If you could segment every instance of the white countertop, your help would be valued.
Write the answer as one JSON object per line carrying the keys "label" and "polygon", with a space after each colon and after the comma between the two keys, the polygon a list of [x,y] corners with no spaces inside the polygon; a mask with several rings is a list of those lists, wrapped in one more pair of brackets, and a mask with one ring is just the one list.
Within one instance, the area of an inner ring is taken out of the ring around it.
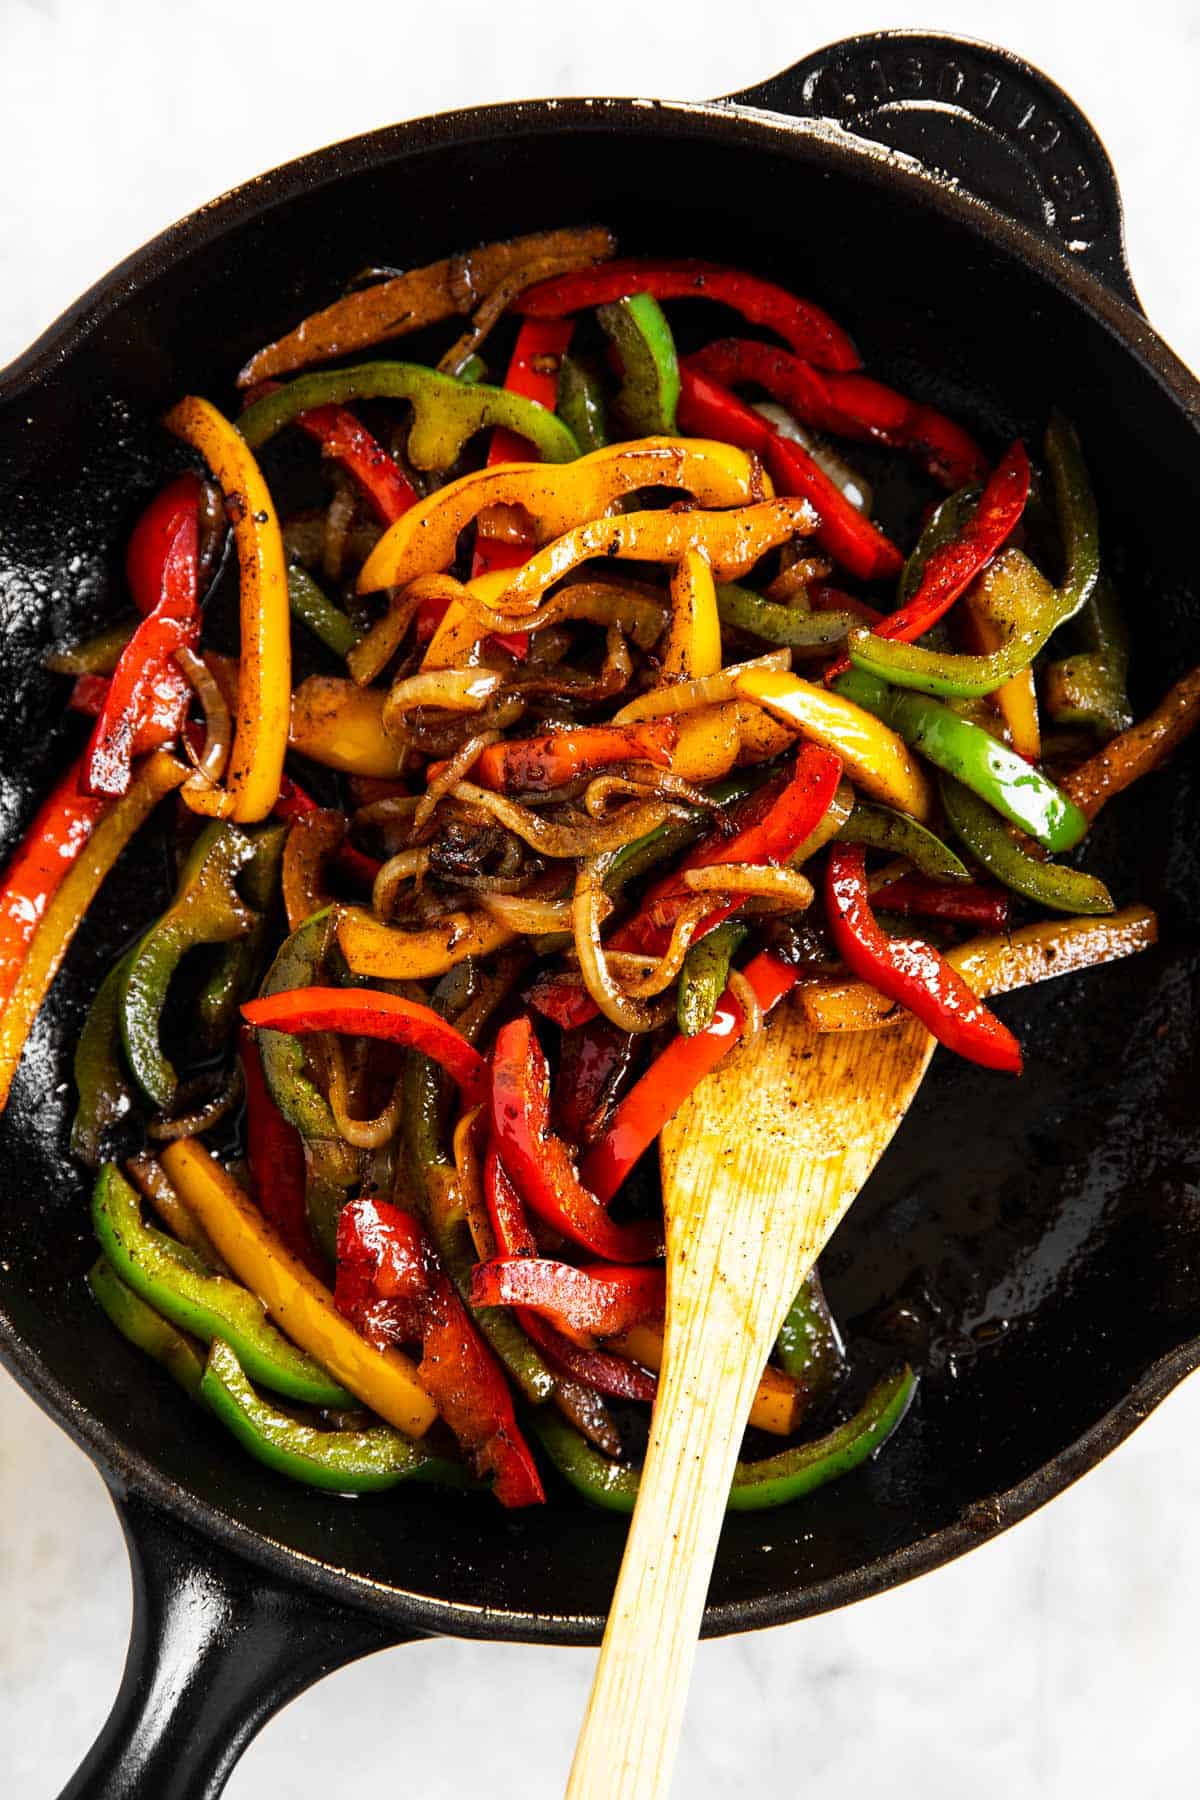
{"label": "white countertop", "polygon": [[[21,350],[78,292],[154,231],[226,187],[307,149],[390,121],[453,106],[539,94],[632,93],[698,98],[748,85],[839,34],[908,23],[988,37],[1028,56],[1088,110],[1122,175],[1132,266],[1150,316],[1185,359],[1200,367],[1194,196],[1200,181],[1200,136],[1193,123],[1200,80],[1200,18],[1194,0],[1147,0],[1131,17],[1080,1],[968,0],[914,10],[848,0],[819,19],[773,1],[604,0],[582,21],[549,0],[504,7],[444,0],[415,23],[403,4],[159,0],[0,0],[0,364]],[[1193,1790],[1200,1739],[1194,1618],[1200,1594],[1200,1382],[1176,1393],[1123,1448],[1049,1509],[944,1571],[839,1615],[701,1647],[677,1792],[690,1800],[877,1792],[957,1800],[965,1793],[1056,1800],[1128,1790],[1143,1800],[1171,1800]],[[436,1800],[468,1790],[546,1800],[558,1795],[590,1675],[593,1653],[440,1642],[389,1652],[329,1678],[270,1723],[229,1784],[231,1800],[340,1800],[380,1782]],[[128,1575],[116,1521],[92,1467],[3,1375],[0,1382],[0,1794],[43,1800],[57,1793],[106,1714],[120,1673],[129,1618]]]}

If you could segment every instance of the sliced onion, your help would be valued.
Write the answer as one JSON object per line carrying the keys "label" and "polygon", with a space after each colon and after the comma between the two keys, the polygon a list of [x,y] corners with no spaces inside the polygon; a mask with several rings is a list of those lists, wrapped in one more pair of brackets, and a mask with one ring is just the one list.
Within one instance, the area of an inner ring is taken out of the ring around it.
{"label": "sliced onion", "polygon": [[671,938],[666,950],[661,957],[645,957],[617,951],[605,951],[610,970],[621,976],[624,993],[631,998],[651,998],[663,992],[678,976],[699,924],[712,909],[706,898],[699,897],[683,906],[673,922]]}
{"label": "sliced onion", "polygon": [[475,1107],[464,1113],[458,1122],[453,1133],[452,1150],[458,1189],[457,1198],[465,1215],[477,1257],[484,1261],[496,1255],[496,1244],[483,1192],[481,1142],[481,1107]]}
{"label": "sliced onion", "polygon": [[726,982],[743,1015],[743,1028],[741,1041],[745,1042],[757,1036],[763,1029],[764,1015],[761,1003],[752,985],[740,970],[730,968]]}
{"label": "sliced onion", "polygon": [[394,683],[383,706],[382,720],[385,731],[397,742],[406,742],[410,735],[406,728],[406,714],[417,707],[429,707],[452,713],[471,713],[480,711],[501,685],[502,677],[494,671],[481,669],[421,670]]}
{"label": "sliced onion", "polygon": [[618,1028],[635,1033],[645,1033],[665,1022],[674,1009],[669,997],[655,1003],[628,997],[621,990],[610,971],[600,936],[602,884],[609,860],[604,855],[583,861],[577,873],[573,906],[573,926],[576,952],[584,984],[595,1005]]}
{"label": "sliced onion", "polygon": [[766,864],[725,863],[683,871],[682,880],[687,887],[699,892],[722,892],[732,896],[741,894],[788,898],[795,910],[803,910],[812,904],[813,890],[811,882],[798,870]]}
{"label": "sliced onion", "polygon": [[399,648],[421,603],[423,596],[410,590],[401,595],[390,594],[388,610],[350,651],[346,660],[349,673],[357,685],[364,686],[375,680]]}
{"label": "sliced onion", "polygon": [[869,518],[873,509],[873,490],[862,475],[842,458],[824,439],[799,423],[787,409],[773,402],[760,402],[753,408],[784,437],[801,445],[852,505]]}
{"label": "sliced onion", "polygon": [[551,696],[559,695],[580,704],[593,705],[613,698],[625,690],[633,676],[633,664],[621,630],[614,625],[607,629],[605,658],[600,672],[595,675],[572,668],[557,668],[551,673],[526,675],[511,681],[510,685],[526,697]]}
{"label": "sliced onion", "polygon": [[428,869],[429,853],[426,849],[412,848],[400,851],[385,862],[376,875],[372,891],[372,907],[381,918],[387,918],[392,914],[399,889],[408,880],[420,881]]}
{"label": "sliced onion", "polygon": [[195,773],[183,784],[182,793],[202,791],[217,785],[224,774],[231,746],[232,726],[230,711],[219,685],[202,656],[185,647],[175,651],[175,659],[194,689],[204,713],[206,734],[203,750],[198,758],[194,758],[186,733],[182,741],[196,764]]}
{"label": "sliced onion", "polygon": [[584,805],[590,816],[597,819],[605,817],[610,800],[619,796],[651,796],[675,799],[691,807],[709,810],[717,810],[721,802],[714,801],[700,789],[668,771],[657,770],[643,774],[610,772],[596,777],[589,782],[583,794]]}
{"label": "sliced onion", "polygon": [[592,857],[613,852],[671,819],[687,816],[687,809],[665,802],[635,802],[606,821],[582,821],[577,825],[555,823],[500,794],[476,786],[468,782],[459,782],[452,791],[455,799],[494,816],[499,822],[541,854],[554,858]]}
{"label": "sliced onion", "polygon": [[372,1150],[380,1148],[394,1137],[399,1128],[404,1112],[404,1096],[402,1084],[398,1082],[389,1105],[372,1120],[357,1120],[348,1111],[348,1083],[342,1046],[336,1035],[328,1034],[328,1102],[337,1130],[346,1143],[357,1149]]}
{"label": "sliced onion", "polygon": [[747,672],[760,669],[789,670],[791,666],[791,651],[784,647],[742,663],[730,665],[715,674],[687,681],[666,684],[636,698],[618,711],[610,722],[617,724],[670,715],[710,705],[725,703],[737,698],[734,685],[737,678]]}
{"label": "sliced onion", "polygon": [[[481,891],[479,896],[481,906],[516,933],[528,936],[537,936],[571,931],[573,927],[572,902],[568,899],[550,900],[523,895]],[[612,910],[612,903],[608,900],[603,916]]]}
{"label": "sliced onion", "polygon": [[665,628],[670,612],[665,604],[652,598],[652,590],[627,583],[611,583],[592,579],[567,583],[537,608],[524,614],[510,615],[489,606],[468,587],[458,588],[454,595],[475,620],[481,634],[522,630],[536,632],[565,620],[620,626],[642,648],[649,648]]}
{"label": "sliced onion", "polygon": [[412,834],[420,832],[440,802],[470,771],[484,750],[500,740],[500,733],[492,731],[480,733],[466,741],[428,786],[426,791],[419,801],[412,818]]}
{"label": "sliced onion", "polygon": [[437,366],[440,372],[458,376],[471,357],[476,354],[517,296],[532,285],[578,269],[581,265],[579,255],[560,255],[535,258],[517,268],[489,292],[475,312],[467,329],[443,356]]}
{"label": "sliced onion", "polygon": [[350,482],[339,471],[335,476],[335,491],[326,512],[322,546],[322,572],[332,584],[341,579],[351,532],[357,508],[357,495]]}
{"label": "sliced onion", "polygon": [[[223,1083],[207,1102],[185,1114],[177,1114],[173,1117],[153,1120],[147,1124],[147,1136],[155,1142],[170,1142],[180,1138],[196,1136],[219,1123],[241,1100],[244,1089],[244,1080],[240,1063],[235,1063]],[[202,1078],[201,1086],[208,1086],[208,1078]],[[189,1084],[183,1091],[185,1096],[193,1084]],[[160,1170],[165,1182],[165,1172]]]}

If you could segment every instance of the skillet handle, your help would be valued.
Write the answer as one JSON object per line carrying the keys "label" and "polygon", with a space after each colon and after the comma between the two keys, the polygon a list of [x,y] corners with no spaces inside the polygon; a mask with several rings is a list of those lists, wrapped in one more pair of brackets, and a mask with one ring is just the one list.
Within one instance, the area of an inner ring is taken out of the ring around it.
{"label": "skillet handle", "polygon": [[1119,187],[1108,155],[1084,113],[1054,82],[1011,52],[945,34],[894,29],[849,38],[813,53],[774,77],[726,97],[731,103],[809,118],[831,119],[851,132],[917,158],[927,169],[952,177],[979,200],[1037,230],[1074,256],[1127,302],[1142,311],[1127,263]]}
{"label": "skillet handle", "polygon": [[222,1548],[199,1538],[137,1497],[112,1495],[128,1543],[133,1585],[133,1621],[123,1679],[111,1713],[80,1769],[62,1792],[59,1800],[217,1800],[248,1742],[279,1708],[327,1673],[373,1651],[413,1639],[395,1627],[275,1581]]}

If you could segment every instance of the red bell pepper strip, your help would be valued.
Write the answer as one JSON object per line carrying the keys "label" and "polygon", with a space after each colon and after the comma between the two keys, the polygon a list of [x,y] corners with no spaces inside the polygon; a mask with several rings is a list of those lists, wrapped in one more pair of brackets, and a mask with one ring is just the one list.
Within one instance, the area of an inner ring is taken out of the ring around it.
{"label": "red bell pepper strip", "polygon": [[[679,730],[671,720],[654,720],[622,725],[600,725],[550,731],[538,737],[508,740],[489,746],[473,765],[470,779],[480,786],[499,791],[548,791],[615,763],[646,762],[669,769]],[[444,761],[431,764],[427,777],[432,780],[448,766]]]}
{"label": "red bell pepper strip", "polygon": [[0,1009],[7,1002],[36,928],[54,894],[85,847],[95,826],[108,810],[108,800],[82,794],[79,787],[80,763],[71,765],[39,808],[8,864],[0,884]]}
{"label": "red bell pepper strip", "polygon": [[[416,491],[389,454],[348,408],[338,404],[329,404],[313,408],[296,416],[294,423],[322,446],[323,454],[341,463],[361,487],[379,518],[386,525],[390,525],[412,506],[418,497]],[[282,386],[276,381],[264,381],[247,390],[243,396],[245,407]]]}
{"label": "red bell pepper strip", "polygon": [[131,777],[134,742],[145,720],[154,713],[158,700],[157,690],[178,649],[196,645],[200,627],[198,596],[198,508],[182,509],[162,563],[159,601],[138,626],[120,656],[83,759],[81,781],[86,792],[118,797],[127,791]]}
{"label": "red bell pepper strip", "polygon": [[[635,949],[648,944],[650,954],[665,948],[665,937],[651,928],[668,928],[694,893],[682,878],[687,871],[727,863],[783,864],[812,833],[832,803],[842,772],[841,759],[821,746],[808,742],[801,744],[791,768],[770,779],[745,799],[734,821],[734,829],[710,833],[684,855],[674,868],[646,892],[639,912],[615,933],[609,942],[617,949]],[[703,917],[695,936],[704,935],[736,910],[739,903],[736,895]]]}
{"label": "red bell pepper strip", "polygon": [[478,1474],[493,1474],[495,1497],[508,1508],[541,1503],[546,1498],[532,1455],[517,1426],[511,1396],[502,1370],[473,1325],[455,1289],[434,1258],[415,1219],[384,1201],[359,1199],[343,1208],[338,1227],[338,1284],[334,1298],[381,1333],[388,1329],[388,1311],[364,1305],[364,1275],[395,1321],[395,1330],[411,1335],[415,1327],[424,1351],[417,1373]]}
{"label": "red bell pepper strip", "polygon": [[[536,1345],[564,1372],[600,1392],[618,1398],[652,1403],[657,1389],[656,1377],[628,1359],[603,1350],[579,1348],[536,1312],[518,1307],[515,1311],[519,1324]],[[524,1207],[499,1157],[494,1143],[490,1143],[483,1171],[485,1200],[497,1248],[507,1258],[535,1258],[539,1250],[526,1218]]]}
{"label": "red bell pepper strip", "polygon": [[554,1085],[552,1116],[568,1141],[587,1148],[599,1134],[632,1064],[634,1035],[622,1030],[599,1016],[578,1029],[563,1034]]}
{"label": "red bell pepper strip", "polygon": [[916,876],[907,876],[874,891],[872,905],[882,911],[937,918],[971,926],[990,933],[1007,931],[1010,917],[1010,900],[1006,890],[979,883],[946,884]]}
{"label": "red bell pepper strip", "polygon": [[[192,698],[192,689],[182,672],[175,664],[166,664],[151,682],[147,708],[133,738],[132,751],[134,758],[170,743],[181,735]],[[95,718],[103,712],[111,684],[111,677],[88,673],[77,678],[68,700],[70,710]]]}
{"label": "red bell pepper strip", "polygon": [[865,871],[865,850],[859,845],[834,845],[828,859],[825,886],[826,911],[835,945],[851,972],[912,1012],[938,1040],[967,1059],[991,1068],[1019,1074],[1022,1066],[1021,1048],[1013,1034],[975,995],[963,979],[934,948],[918,940],[888,938],[873,916]]}
{"label": "red bell pepper strip", "polygon": [[[526,1000],[538,1014],[565,1032],[573,1032],[598,1017],[598,1010],[579,977],[559,971],[546,970],[537,976],[526,992]],[[613,935],[609,945],[620,948]]]}
{"label": "red bell pepper strip", "polygon": [[324,1283],[328,1274],[311,1234],[306,1207],[306,1166],[301,1136],[276,1108],[265,1083],[257,1042],[251,1029],[242,1027],[239,1044],[246,1094],[246,1152],[253,1193],[258,1205],[288,1249]]}
{"label": "red bell pepper strip", "polygon": [[[662,1051],[616,1109],[602,1138],[584,1160],[580,1173],[590,1190],[606,1204],[613,1197],[630,1171],[684,1101],[742,1035],[744,1020],[740,1006],[727,989],[708,1028],[691,1037],[677,1036]],[[766,950],[754,957],[742,972],[767,1013],[794,987],[799,974]]]}
{"label": "red bell pepper strip", "polygon": [[813,429],[861,441],[875,441],[917,453],[935,479],[952,491],[985,478],[988,463],[970,434],[935,408],[920,404],[862,373],[822,370],[773,345],[736,337],[713,342],[689,359],[690,366],[719,383],[732,387],[741,383],[756,383]]}
{"label": "red bell pepper strip", "polygon": [[[383,864],[344,840],[338,848],[334,859],[337,865],[348,878],[359,885],[370,889]],[[307,812],[317,809],[317,802],[297,783],[285,774],[281,779],[280,792],[272,814],[282,821],[289,822]]]}
{"label": "red bell pepper strip", "polygon": [[[874,628],[875,636],[912,643],[937,623],[1001,548],[1022,516],[1029,495],[1031,470],[1023,442],[1016,440],[998,463],[985,486],[976,509],[958,537],[931,554],[925,566],[919,586],[907,604],[889,615]],[[826,679],[850,666],[844,659]]]}
{"label": "red bell pepper strip", "polygon": [[140,612],[147,615],[157,606],[162,596],[163,571],[169,549],[184,517],[198,517],[201,488],[200,478],[194,472],[186,472],[167,485],[149,504],[136,523],[130,537],[126,555],[126,576],[131,595]]}
{"label": "red bell pepper strip", "polygon": [[603,1206],[581,1181],[565,1142],[549,1129],[549,1079],[547,1063],[527,1015],[505,1023],[497,1037],[492,1060],[492,1127],[498,1153],[523,1200],[534,1212],[595,1255],[616,1262],[642,1262],[658,1254],[662,1238],[661,1224],[643,1221],[619,1225],[610,1219]]}
{"label": "red bell pepper strip", "polygon": [[755,451],[763,457],[778,491],[785,495],[801,495],[810,501],[820,517],[815,536],[818,542],[853,575],[867,581],[896,577],[904,563],[899,549],[853,505],[800,444],[783,437],[767,420],[685,358],[679,367],[681,384],[678,415],[681,429]]}
{"label": "red bell pepper strip", "polygon": [[585,1340],[617,1336],[641,1323],[662,1317],[665,1304],[665,1272],[659,1268],[600,1264],[578,1267],[559,1261],[521,1256],[496,1258],[474,1267],[470,1299],[473,1306],[515,1306],[540,1312],[566,1337]]}
{"label": "red bell pepper strip", "polygon": [[861,361],[849,337],[826,312],[775,284],[734,268],[697,259],[653,259],[625,258],[548,279],[526,290],[514,304],[514,311],[529,317],[557,318],[644,292],[659,300],[698,297],[717,301],[741,313],[749,322],[775,331],[800,355],[821,368],[844,370],[859,368]]}
{"label": "red bell pepper strip", "polygon": [[370,988],[346,989],[312,986],[261,997],[242,1006],[242,1014],[249,1024],[299,1034],[317,1031],[332,1031],[398,1043],[421,1051],[446,1071],[462,1089],[469,1105],[481,1103],[486,1075],[485,1061],[459,1032],[430,1007]]}

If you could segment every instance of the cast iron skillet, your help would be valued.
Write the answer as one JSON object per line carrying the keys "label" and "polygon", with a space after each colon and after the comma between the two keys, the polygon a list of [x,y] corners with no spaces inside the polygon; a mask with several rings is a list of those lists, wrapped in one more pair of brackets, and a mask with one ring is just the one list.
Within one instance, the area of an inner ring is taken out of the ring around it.
{"label": "cast iron skillet", "polygon": [[[1054,85],[1006,53],[941,37],[893,33],[839,44],[754,89],[708,106],[598,100],[507,105],[420,120],[330,148],[253,182],[174,227],[103,280],[0,380],[0,593],[3,629],[0,830],[10,844],[69,749],[60,684],[39,670],[45,645],[120,606],[116,557],[134,514],[173,457],[154,420],[189,389],[229,403],[231,374],[252,349],[331,296],[349,271],[382,258],[414,264],[484,239],[587,217],[611,221],[626,249],[708,254],[758,269],[823,302],[856,333],[874,370],[968,418],[995,450],[1019,429],[1034,443],[1055,399],[1079,421],[1099,488],[1107,544],[1136,633],[1135,700],[1143,706],[1200,654],[1200,612],[1193,594],[1200,388],[1142,319],[1124,260],[1117,188],[1101,147],[1081,114]],[[926,1371],[917,1411],[878,1463],[788,1511],[729,1519],[713,1579],[706,1629],[716,1634],[775,1624],[861,1598],[951,1559],[1051,1498],[1116,1444],[1200,1359],[1200,1128],[1194,1094],[1200,824],[1194,755],[1108,810],[1097,831],[1095,861],[1124,900],[1141,894],[1162,909],[1163,943],[1154,954],[1001,1003],[1025,1041],[1029,1067],[1020,1084],[939,1057],[901,1134],[825,1260],[834,1308],[860,1339],[908,1343]],[[82,1284],[92,1254],[83,1181],[65,1159],[70,1049],[102,958],[150,909],[162,852],[150,841],[83,930],[32,1042],[0,1132],[0,1349],[16,1377],[101,1468],[130,1540],[136,1607],[128,1664],[113,1714],[68,1795],[193,1800],[218,1794],[240,1750],[271,1712],[326,1671],[378,1647],[433,1633],[576,1644],[598,1641],[625,1528],[562,1497],[528,1517],[423,1490],[349,1503],[287,1485],[251,1462],[106,1324]]]}

